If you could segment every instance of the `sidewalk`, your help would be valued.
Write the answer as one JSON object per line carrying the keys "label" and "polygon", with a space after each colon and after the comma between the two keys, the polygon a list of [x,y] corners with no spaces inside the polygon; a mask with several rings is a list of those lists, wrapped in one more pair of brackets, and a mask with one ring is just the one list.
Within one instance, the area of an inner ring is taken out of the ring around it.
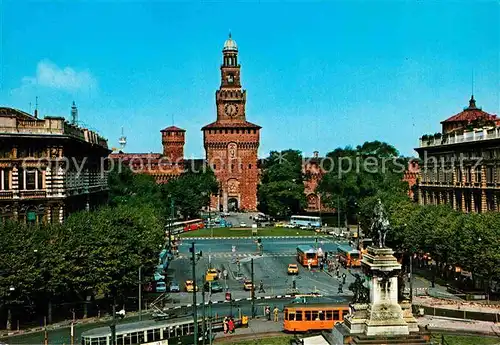
{"label": "sidewalk", "polygon": [[419,297],[414,297],[414,305],[421,305],[429,307],[441,308],[461,311],[465,311],[487,313],[500,313],[500,305],[485,305],[481,303],[464,301],[445,300],[432,297],[428,296],[423,296]]}
{"label": "sidewalk", "polygon": [[283,329],[283,315],[284,314],[280,313],[278,322],[270,321],[264,318],[250,319],[248,323],[248,327],[240,328],[236,329],[235,333],[231,334],[225,334],[222,332],[215,332],[215,341],[225,339],[235,339],[240,336],[247,335],[255,335],[269,333],[282,333]]}
{"label": "sidewalk", "polygon": [[430,331],[436,332],[443,331],[447,331],[465,333],[472,333],[494,335],[500,336],[500,325],[490,322],[470,320],[461,320],[449,318],[429,316],[423,316],[425,317],[417,318],[418,324],[423,327],[427,327]]}

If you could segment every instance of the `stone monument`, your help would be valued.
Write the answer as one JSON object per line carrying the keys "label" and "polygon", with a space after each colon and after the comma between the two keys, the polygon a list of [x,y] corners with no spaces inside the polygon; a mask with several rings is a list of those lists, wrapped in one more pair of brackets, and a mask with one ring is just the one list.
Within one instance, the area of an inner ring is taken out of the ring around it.
{"label": "stone monument", "polygon": [[[385,238],[390,226],[380,199],[375,207],[372,231],[378,231],[378,245],[369,246],[367,252],[362,259],[362,269],[368,280],[368,290],[363,284],[358,274],[355,282],[349,288],[355,293],[350,314],[344,318],[344,322],[336,325],[333,330],[332,337],[334,344],[386,344],[388,338],[396,338],[398,344],[428,344],[428,339],[420,334],[416,319],[413,317],[410,304],[406,302],[398,303],[398,275],[401,269],[401,265],[394,256],[393,250],[385,246]],[[367,297],[366,290],[370,291]],[[405,339],[411,340],[408,343]]]}

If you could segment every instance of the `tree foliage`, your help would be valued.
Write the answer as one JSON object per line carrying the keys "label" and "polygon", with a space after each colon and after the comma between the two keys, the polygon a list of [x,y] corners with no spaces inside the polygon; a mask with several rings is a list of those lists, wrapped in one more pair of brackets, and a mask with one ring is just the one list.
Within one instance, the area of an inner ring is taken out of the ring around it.
{"label": "tree foliage", "polygon": [[271,151],[269,157],[265,159],[261,167],[262,172],[261,181],[258,190],[259,210],[272,216],[282,218],[301,212],[305,208],[306,202],[304,191],[304,177],[302,165],[303,161],[301,152],[294,150],[286,150],[281,152]]}
{"label": "tree foliage", "polygon": [[402,181],[403,173],[407,164],[407,159],[399,156],[399,152],[392,146],[384,142],[374,141],[365,143],[356,147],[338,148],[328,154],[323,165],[326,171],[318,187],[323,203],[335,209],[340,207],[340,211],[347,215],[350,220],[354,220],[359,213],[363,218],[359,221],[366,232],[370,229],[372,216],[369,210],[373,210],[374,204],[378,198],[387,198],[400,200],[407,199],[406,192],[409,185]]}
{"label": "tree foliage", "polygon": [[184,218],[191,218],[199,216],[201,209],[209,204],[210,196],[216,194],[218,191],[219,185],[215,176],[212,170],[209,170],[201,172],[193,172],[189,171],[170,181],[169,183],[162,186],[162,198],[168,202],[173,198],[176,211],[181,214]]}

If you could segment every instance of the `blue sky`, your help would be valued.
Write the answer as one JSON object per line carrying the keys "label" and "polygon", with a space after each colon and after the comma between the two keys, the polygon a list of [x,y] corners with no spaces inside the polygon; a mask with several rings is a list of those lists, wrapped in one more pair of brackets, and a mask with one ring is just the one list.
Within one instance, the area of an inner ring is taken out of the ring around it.
{"label": "blue sky", "polygon": [[39,98],[39,110],[42,115],[69,116],[71,101],[76,100],[81,122],[108,138],[110,146],[117,146],[122,125],[128,138],[127,152],[161,152],[160,130],[172,123],[187,130],[186,157],[204,157],[201,127],[215,120],[215,91],[219,86],[222,45],[230,30],[239,47],[243,86],[247,91],[247,119],[262,126],[259,156],[266,156],[270,150],[299,149],[309,156],[316,149],[323,155],[339,146],[356,145],[368,140],[382,140],[393,144],[402,154],[413,155],[420,135],[440,131],[439,122],[460,111],[469,101],[474,73],[474,93],[479,106],[490,113],[499,114],[500,46],[498,1],[412,1],[238,2],[98,1],[16,1],[2,0],[1,5],[0,88],[0,104],[29,111],[29,103]]}

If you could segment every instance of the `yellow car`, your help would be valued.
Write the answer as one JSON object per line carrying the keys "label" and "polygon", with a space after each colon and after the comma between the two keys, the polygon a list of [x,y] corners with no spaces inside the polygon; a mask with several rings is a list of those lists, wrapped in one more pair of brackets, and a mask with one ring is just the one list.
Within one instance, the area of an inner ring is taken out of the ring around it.
{"label": "yellow car", "polygon": [[252,287],[255,288],[255,286],[252,282],[252,281],[247,279],[247,280],[244,281],[244,290],[248,291],[252,290]]}
{"label": "yellow car", "polygon": [[[187,280],[185,283],[185,287],[187,292],[193,292],[194,288],[194,285],[192,280]],[[200,290],[199,289],[197,285],[196,287],[196,291]]]}
{"label": "yellow car", "polygon": [[212,281],[217,279],[218,277],[218,273],[216,269],[210,268],[212,269],[208,269],[206,273],[206,281]]}
{"label": "yellow car", "polygon": [[298,265],[296,264],[289,264],[287,270],[287,272],[289,275],[294,274],[298,274]]}
{"label": "yellow car", "polygon": [[282,222],[279,222],[275,224],[275,227],[283,227],[286,225]]}

